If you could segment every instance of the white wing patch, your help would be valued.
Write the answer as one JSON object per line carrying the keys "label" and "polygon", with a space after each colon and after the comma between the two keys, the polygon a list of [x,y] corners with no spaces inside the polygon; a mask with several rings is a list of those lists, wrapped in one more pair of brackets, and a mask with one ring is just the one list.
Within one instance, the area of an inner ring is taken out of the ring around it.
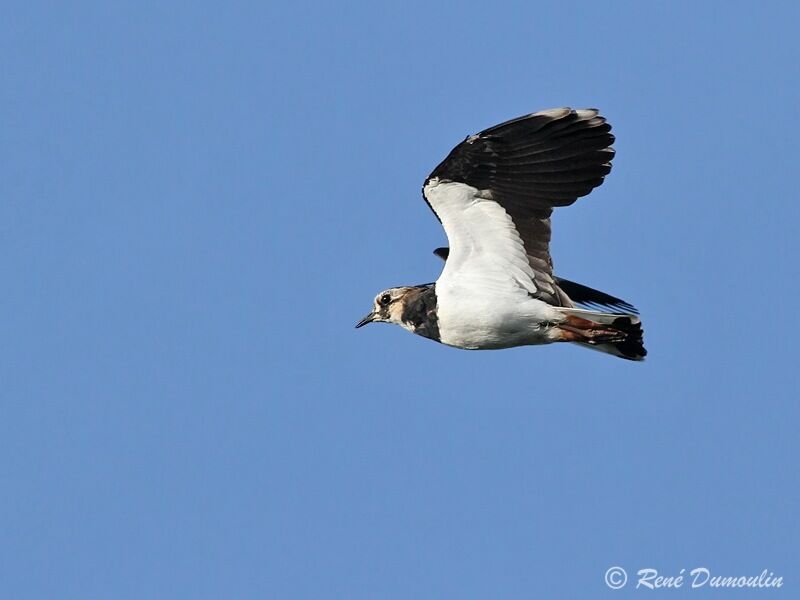
{"label": "white wing patch", "polygon": [[534,274],[530,266],[523,243],[512,220],[503,207],[491,199],[490,193],[459,182],[440,182],[438,178],[431,178],[422,189],[425,197],[442,222],[450,244],[450,253],[437,285],[467,288],[479,294],[485,290],[490,295],[524,291],[531,294],[535,293]]}

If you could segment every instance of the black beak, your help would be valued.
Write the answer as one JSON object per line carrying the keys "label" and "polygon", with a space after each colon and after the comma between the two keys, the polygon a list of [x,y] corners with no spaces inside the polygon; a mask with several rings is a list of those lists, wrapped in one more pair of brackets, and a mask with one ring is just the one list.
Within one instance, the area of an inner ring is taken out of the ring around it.
{"label": "black beak", "polygon": [[356,324],[355,328],[359,328],[374,321],[374,320],[376,316],[374,312],[374,311],[368,314],[363,318]]}

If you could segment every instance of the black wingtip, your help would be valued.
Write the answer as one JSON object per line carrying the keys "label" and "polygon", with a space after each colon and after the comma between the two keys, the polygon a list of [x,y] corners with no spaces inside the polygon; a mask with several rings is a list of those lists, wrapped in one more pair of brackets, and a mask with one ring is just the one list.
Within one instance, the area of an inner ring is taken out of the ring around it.
{"label": "black wingtip", "polygon": [[631,304],[621,299],[595,289],[562,278],[556,277],[557,284],[566,295],[574,302],[590,310],[599,310],[638,315],[639,311]]}
{"label": "black wingtip", "polygon": [[445,261],[446,261],[449,255],[449,248],[447,247],[439,247],[441,248],[437,248],[433,251],[434,255],[440,258]]}

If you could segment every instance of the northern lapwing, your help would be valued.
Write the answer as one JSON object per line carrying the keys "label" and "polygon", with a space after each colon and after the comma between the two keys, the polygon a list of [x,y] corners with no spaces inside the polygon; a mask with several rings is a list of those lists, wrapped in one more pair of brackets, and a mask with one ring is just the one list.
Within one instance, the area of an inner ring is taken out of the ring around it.
{"label": "northern lapwing", "polygon": [[423,196],[445,229],[450,247],[433,251],[446,262],[436,283],[387,289],[375,296],[373,309],[355,327],[374,322],[395,323],[414,333],[454,347],[466,349],[494,349],[568,341],[631,360],[642,360],[646,354],[638,311],[631,304],[603,292],[555,276],[549,249],[552,208],[569,205],[601,184],[611,168],[613,137],[609,123],[594,109],[555,108],[520,117],[467,137],[435,168],[422,187]]}

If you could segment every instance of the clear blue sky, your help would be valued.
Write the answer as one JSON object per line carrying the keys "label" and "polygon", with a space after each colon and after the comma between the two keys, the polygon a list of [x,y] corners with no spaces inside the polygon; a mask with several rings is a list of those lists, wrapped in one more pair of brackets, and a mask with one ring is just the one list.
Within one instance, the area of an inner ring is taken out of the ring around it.
{"label": "clear blue sky", "polygon": [[[736,597],[799,597],[800,549],[798,443],[798,163],[800,159],[800,10],[797,3],[405,3],[382,7],[372,3],[13,3],[0,24],[0,408],[0,597],[12,599],[175,598],[531,599],[643,597],[643,590],[611,591],[602,580],[608,566],[655,567],[667,574],[704,565],[717,574],[746,575],[770,569],[788,580],[782,590],[737,593]],[[446,239],[419,195],[423,178],[463,136],[520,114],[562,105],[600,107],[617,134],[615,167],[603,187],[554,218],[553,256],[559,274],[623,297],[641,308],[650,355],[642,365],[567,346],[473,353],[451,349],[387,326],[352,329],[381,288],[435,280],[442,265],[430,252]]]}

